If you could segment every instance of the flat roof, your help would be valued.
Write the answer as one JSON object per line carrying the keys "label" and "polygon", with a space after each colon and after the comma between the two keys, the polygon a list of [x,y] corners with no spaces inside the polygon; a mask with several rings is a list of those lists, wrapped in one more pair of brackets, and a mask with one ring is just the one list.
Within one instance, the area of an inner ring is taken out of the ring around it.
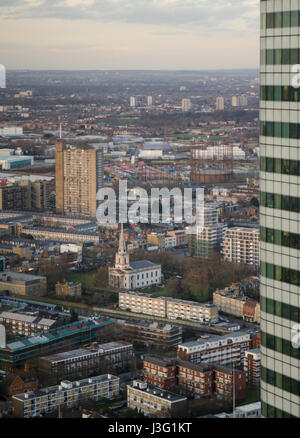
{"label": "flat roof", "polygon": [[11,312],[3,312],[0,314],[0,318],[3,318],[13,320],[21,321],[29,323],[34,323],[36,324],[50,326],[52,325],[57,321],[46,318],[42,318],[38,316],[34,316],[26,314],[17,313]]}
{"label": "flat roof", "polygon": [[242,411],[247,412],[258,409],[261,409],[261,402],[259,401],[260,402],[256,402],[241,406],[237,407],[236,406],[236,411]]}
{"label": "flat roof", "polygon": [[[171,402],[176,402],[183,401],[187,400],[187,398],[170,392],[168,391],[162,390],[162,389],[147,385],[147,386],[144,390],[139,387],[134,386],[134,382],[131,384],[127,386],[131,388],[142,392],[150,394],[163,399],[167,400]],[[143,384],[146,382],[139,381],[135,381],[142,384]]]}
{"label": "flat roof", "polygon": [[90,329],[104,326],[115,321],[114,319],[100,319],[100,317],[97,321],[85,320],[66,325],[61,327],[55,328],[41,335],[36,335],[25,337],[21,339],[13,341],[7,343],[6,349],[12,350],[12,352],[29,348],[36,345],[50,342],[56,339],[65,337],[72,334],[79,333],[82,331],[86,331]]}
{"label": "flat roof", "polygon": [[249,333],[239,331],[233,333],[227,334],[223,336],[212,336],[205,339],[198,339],[197,341],[193,341],[185,343],[178,345],[181,347],[194,347],[207,344],[208,343],[210,343],[224,341],[231,338],[238,338],[238,337],[250,335]]}
{"label": "flat roof", "polygon": [[[108,374],[102,375],[77,381],[72,382],[68,381],[63,381],[60,385],[56,385],[51,387],[43,388],[38,390],[16,395],[13,398],[23,401],[30,400],[47,395],[54,394],[58,392],[64,392],[72,389],[78,387],[83,387],[95,384],[96,383],[108,381],[113,380],[119,380],[119,377]],[[60,387],[64,383],[72,386],[70,388],[63,387],[61,390]]]}
{"label": "flat roof", "polygon": [[13,279],[24,281],[30,281],[39,279],[43,279],[47,278],[43,276],[38,276],[29,274],[13,272],[9,271],[5,271],[0,273],[0,281],[6,281],[3,279],[3,275],[7,275],[7,276],[12,278]]}
{"label": "flat roof", "polygon": [[101,354],[102,352],[120,348],[131,345],[133,344],[121,341],[119,342],[113,342],[105,344],[100,345],[96,348],[82,348],[50,355],[41,357],[41,359],[46,360],[52,363],[65,361],[69,359],[78,358],[94,354]]}

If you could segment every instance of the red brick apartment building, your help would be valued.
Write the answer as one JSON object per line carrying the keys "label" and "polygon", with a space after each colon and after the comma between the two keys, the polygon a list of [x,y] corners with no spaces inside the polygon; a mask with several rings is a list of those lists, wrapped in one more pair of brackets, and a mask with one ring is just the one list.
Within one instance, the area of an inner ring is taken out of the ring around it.
{"label": "red brick apartment building", "polygon": [[177,361],[177,368],[178,372],[177,375],[178,381],[178,385],[185,394],[194,398],[198,398],[207,396],[211,396],[213,393],[213,371],[209,366],[205,365],[195,365],[188,362],[182,361]]}
{"label": "red brick apartment building", "polygon": [[[148,384],[163,389],[173,390],[178,389],[181,393],[191,398],[211,397],[215,395],[224,398],[232,397],[233,389],[232,369],[216,365],[202,364],[196,364],[178,359],[166,360],[148,357],[144,359],[143,368],[143,380]],[[237,402],[246,399],[246,374],[242,371],[235,371],[235,394]]]}
{"label": "red brick apartment building", "polygon": [[[213,366],[214,370],[214,376],[215,392],[217,397],[226,398],[231,398],[233,393],[233,370],[229,368]],[[240,371],[236,370],[234,372],[235,394],[235,398],[238,403],[246,399],[246,376],[245,372]]]}
{"label": "red brick apartment building", "polygon": [[171,360],[169,361],[161,359],[152,358],[146,357],[143,363],[143,373],[144,381],[150,385],[158,387],[162,389],[169,390],[173,389],[177,384],[177,378],[176,380],[177,373],[176,360]]}

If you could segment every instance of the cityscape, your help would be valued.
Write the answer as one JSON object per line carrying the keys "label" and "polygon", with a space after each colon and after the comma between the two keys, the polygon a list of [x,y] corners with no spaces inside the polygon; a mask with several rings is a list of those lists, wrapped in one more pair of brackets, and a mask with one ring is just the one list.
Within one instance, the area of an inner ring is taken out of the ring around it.
{"label": "cityscape", "polygon": [[[184,68],[166,68],[160,58],[162,52],[157,48],[160,68],[136,67],[91,68],[90,61],[78,69],[66,55],[66,64],[48,65],[41,55],[40,68],[13,63],[5,48],[0,75],[0,420],[98,419],[111,425],[108,432],[154,433],[189,432],[189,425],[208,419],[212,420],[300,418],[300,136],[299,119],[300,25],[300,0],[262,0],[233,14],[244,18],[243,33],[256,20],[260,37],[259,64],[246,64],[242,57],[240,68],[226,66],[220,68],[208,63],[202,69],[186,62]],[[5,23],[15,13],[22,24],[34,14],[44,20],[54,12],[49,2],[29,2],[22,14],[18,4],[0,6]],[[101,4],[106,15],[106,1],[64,2],[87,20],[92,10],[97,20]],[[170,20],[179,14],[178,1]],[[186,1],[185,17],[193,2]],[[195,6],[195,21],[202,10]]]}

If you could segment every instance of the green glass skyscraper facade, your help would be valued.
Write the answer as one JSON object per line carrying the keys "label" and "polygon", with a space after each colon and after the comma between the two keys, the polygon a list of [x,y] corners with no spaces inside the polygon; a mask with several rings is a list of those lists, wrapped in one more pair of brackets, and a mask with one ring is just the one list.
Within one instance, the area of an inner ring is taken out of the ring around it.
{"label": "green glass skyscraper facade", "polygon": [[261,0],[261,61],[260,138],[261,195],[261,290],[262,369],[261,394],[263,417],[276,418],[300,417],[300,343],[297,334],[300,322],[300,88],[292,87],[292,66],[300,63],[300,0]]}

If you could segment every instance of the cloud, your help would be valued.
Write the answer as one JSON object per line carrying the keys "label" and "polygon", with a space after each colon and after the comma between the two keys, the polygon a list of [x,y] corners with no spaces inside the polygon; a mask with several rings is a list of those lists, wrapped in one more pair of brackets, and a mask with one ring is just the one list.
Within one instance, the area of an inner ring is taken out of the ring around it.
{"label": "cloud", "polygon": [[1,0],[0,9],[1,16],[8,19],[34,19],[53,18],[67,20],[97,20],[107,22],[120,22],[133,24],[174,26],[185,27],[192,26],[200,32],[204,30],[219,31],[232,31],[237,30],[241,31],[258,30],[259,0],[149,0]]}

